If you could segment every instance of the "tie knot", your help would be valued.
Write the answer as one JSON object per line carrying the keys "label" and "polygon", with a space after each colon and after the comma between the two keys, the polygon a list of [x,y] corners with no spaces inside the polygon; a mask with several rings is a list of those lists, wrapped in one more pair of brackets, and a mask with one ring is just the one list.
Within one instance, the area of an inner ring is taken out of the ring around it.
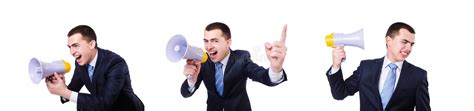
{"label": "tie knot", "polygon": [[88,64],[87,66],[88,70],[93,70],[95,68],[93,66]]}
{"label": "tie knot", "polygon": [[223,64],[220,62],[215,63],[216,65],[216,67],[221,68],[222,68]]}
{"label": "tie knot", "polygon": [[389,66],[391,70],[397,69],[398,66],[396,64],[392,63],[391,63],[387,66]]}

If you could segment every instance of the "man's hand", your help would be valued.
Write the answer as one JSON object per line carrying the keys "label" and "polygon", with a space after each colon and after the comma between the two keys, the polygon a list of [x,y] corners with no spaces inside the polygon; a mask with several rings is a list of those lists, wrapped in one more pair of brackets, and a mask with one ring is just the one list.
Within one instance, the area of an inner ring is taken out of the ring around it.
{"label": "man's hand", "polygon": [[195,61],[191,59],[189,59],[184,67],[184,72],[183,72],[186,77],[192,76],[191,81],[189,81],[190,79],[189,77],[188,79],[188,83],[193,83],[193,85],[196,81],[200,71],[201,65],[200,61]]}
{"label": "man's hand", "polygon": [[268,43],[265,43],[265,49],[267,57],[269,60],[271,64],[271,68],[273,71],[274,72],[281,72],[282,70],[282,66],[286,55],[287,49],[286,45],[285,47],[286,35],[287,26],[285,23],[285,25],[283,28],[283,29],[280,41],[274,41],[273,44]]}
{"label": "man's hand", "polygon": [[54,74],[48,77],[47,78],[45,81],[49,91],[52,94],[64,97],[64,98],[69,99],[71,94],[71,92],[67,87],[65,83],[65,79],[63,74],[59,74],[55,73]]}
{"label": "man's hand", "polygon": [[337,47],[333,48],[332,54],[333,62],[332,68],[335,70],[336,70],[340,69],[342,61],[346,58],[345,51],[344,52],[344,47],[342,46],[335,46]]}

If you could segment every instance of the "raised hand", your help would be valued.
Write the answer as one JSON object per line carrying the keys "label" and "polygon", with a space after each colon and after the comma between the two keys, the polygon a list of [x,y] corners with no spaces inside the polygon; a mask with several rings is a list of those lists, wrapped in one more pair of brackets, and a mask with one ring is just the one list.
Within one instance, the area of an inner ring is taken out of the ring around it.
{"label": "raised hand", "polygon": [[271,64],[271,69],[275,72],[281,72],[282,70],[282,66],[286,55],[287,49],[286,45],[285,47],[287,26],[285,23],[285,27],[284,25],[282,33],[280,40],[279,41],[275,41],[271,44],[267,42],[266,44],[265,42],[265,49],[267,57],[269,60]]}

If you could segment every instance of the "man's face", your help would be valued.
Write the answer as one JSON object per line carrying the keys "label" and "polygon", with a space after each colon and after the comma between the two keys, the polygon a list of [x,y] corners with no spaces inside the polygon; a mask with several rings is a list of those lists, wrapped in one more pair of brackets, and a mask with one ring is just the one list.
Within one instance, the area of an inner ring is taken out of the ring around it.
{"label": "man's face", "polygon": [[392,62],[396,62],[403,61],[408,57],[411,52],[412,48],[414,44],[415,36],[416,35],[411,33],[407,30],[402,28],[402,29],[399,30],[399,34],[392,38],[387,36],[386,39],[387,49],[388,57]]}
{"label": "man's face", "polygon": [[229,50],[231,43],[231,39],[226,40],[221,30],[217,29],[213,29],[215,30],[205,31],[204,36],[204,43],[206,51],[207,51],[212,62],[219,62],[229,53],[230,49]]}
{"label": "man's face", "polygon": [[86,39],[85,41],[86,38],[81,35],[83,34],[77,33],[75,34],[74,34],[68,38],[68,46],[70,50],[71,55],[75,58],[77,63],[82,66],[91,62],[95,55],[95,50],[96,42],[93,40],[92,39],[89,43]]}

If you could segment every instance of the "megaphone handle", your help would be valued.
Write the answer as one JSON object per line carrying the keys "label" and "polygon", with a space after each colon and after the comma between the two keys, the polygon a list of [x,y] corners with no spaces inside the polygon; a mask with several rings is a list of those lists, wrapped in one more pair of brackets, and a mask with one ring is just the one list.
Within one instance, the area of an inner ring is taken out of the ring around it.
{"label": "megaphone handle", "polygon": [[188,73],[187,78],[188,83],[193,83],[191,84],[190,85],[194,86],[195,82],[193,79],[192,75],[190,73],[189,75]]}
{"label": "megaphone handle", "polygon": [[[334,45],[334,47],[344,47],[344,45]],[[343,62],[347,59],[345,58],[346,57],[342,58],[341,62]]]}

